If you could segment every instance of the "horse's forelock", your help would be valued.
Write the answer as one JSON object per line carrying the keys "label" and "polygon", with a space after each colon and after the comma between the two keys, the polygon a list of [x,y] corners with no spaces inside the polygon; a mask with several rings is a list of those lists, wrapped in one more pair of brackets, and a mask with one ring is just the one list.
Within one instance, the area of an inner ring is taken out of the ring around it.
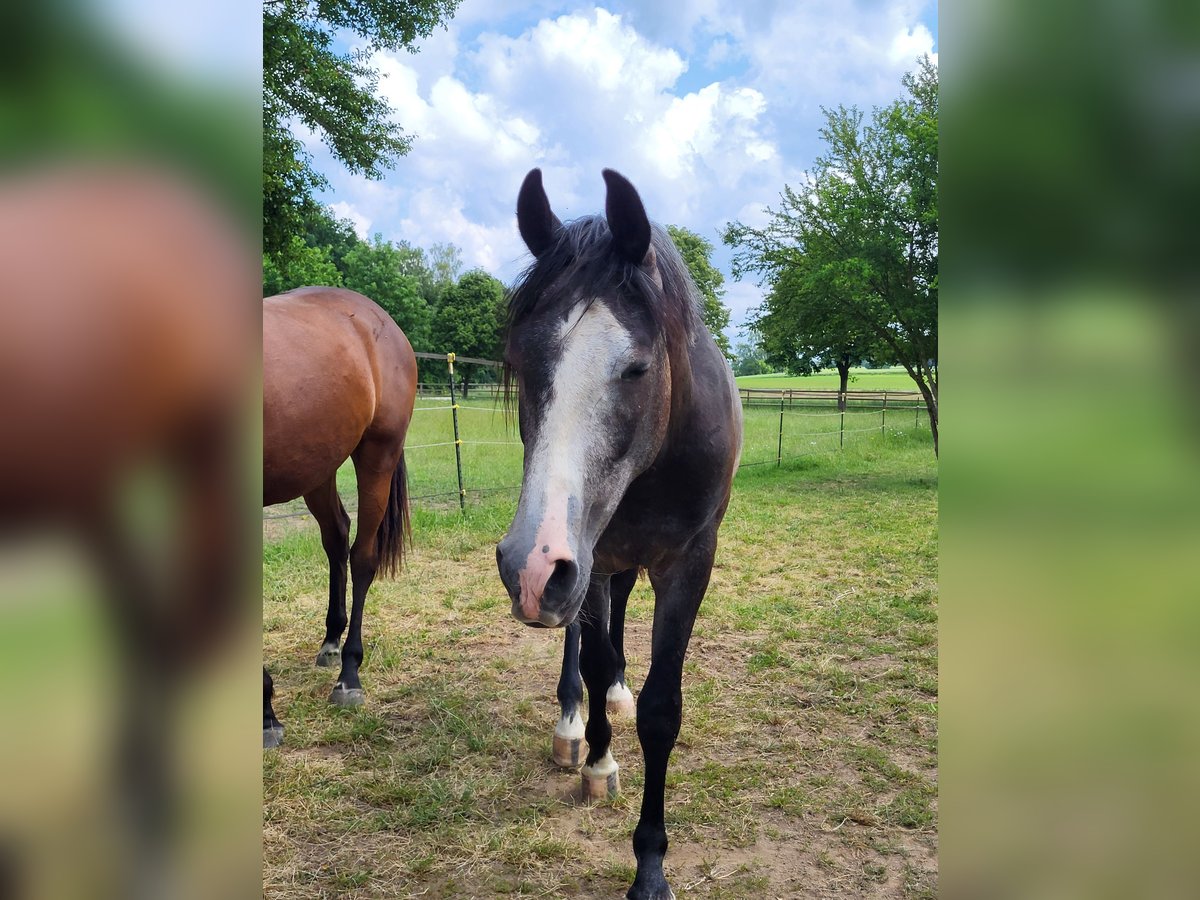
{"label": "horse's forelock", "polygon": [[652,227],[655,273],[622,259],[615,251],[607,222],[602,216],[588,216],[569,222],[557,232],[555,241],[518,278],[509,293],[505,331],[503,376],[506,407],[512,409],[514,374],[511,364],[513,332],[536,311],[549,303],[562,308],[563,313],[581,301],[596,298],[595,292],[574,290],[574,281],[584,279],[590,283],[614,286],[643,302],[663,340],[671,369],[672,389],[672,423],[680,422],[679,412],[690,398],[691,376],[689,350],[700,322],[698,299],[686,266],[666,231],[657,225]]}

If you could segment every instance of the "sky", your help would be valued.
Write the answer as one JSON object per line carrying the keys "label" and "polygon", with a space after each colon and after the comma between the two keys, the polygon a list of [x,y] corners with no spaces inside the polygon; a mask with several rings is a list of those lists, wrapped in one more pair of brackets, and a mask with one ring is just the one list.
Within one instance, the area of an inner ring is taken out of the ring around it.
{"label": "sky", "polygon": [[315,135],[297,132],[331,186],[320,198],[361,233],[423,247],[450,241],[461,249],[465,268],[480,267],[509,284],[531,260],[516,230],[515,199],[522,180],[531,167],[540,167],[553,209],[562,221],[604,210],[603,167],[617,169],[636,185],[652,220],[689,228],[714,244],[713,262],[727,278],[724,301],[732,313],[728,335],[737,341],[748,313],[761,302],[762,291],[753,281],[735,282],[730,277],[730,251],[719,238],[727,222],[764,223],[766,207],[775,206],[784,184],[798,184],[820,151],[821,106],[886,104],[902,93],[901,78],[925,52],[937,59],[937,0],[694,0],[587,3],[503,0],[464,0],[450,24],[419,44],[417,53],[376,53],[380,90],[394,110],[394,118],[414,140],[412,148],[380,182],[346,173]]}

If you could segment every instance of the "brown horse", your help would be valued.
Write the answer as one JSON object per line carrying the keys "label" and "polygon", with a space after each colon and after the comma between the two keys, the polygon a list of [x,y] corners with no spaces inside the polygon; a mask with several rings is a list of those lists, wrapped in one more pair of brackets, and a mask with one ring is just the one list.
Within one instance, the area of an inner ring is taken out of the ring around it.
{"label": "brown horse", "polygon": [[[415,402],[417,371],[415,356],[405,334],[377,304],[351,290],[309,286],[263,300],[263,506],[303,497],[319,526],[330,569],[329,602],[325,636],[316,665],[332,666],[341,658],[341,672],[330,698],[337,705],[357,706],[366,699],[358,675],[363,656],[361,624],[366,593],[377,573],[392,574],[400,563],[409,523],[403,445]],[[357,532],[352,546],[349,539],[350,520],[337,491],[338,468],[348,458],[354,461],[359,499]],[[278,746],[284,730],[270,705],[274,686],[264,666],[264,747]],[[347,559],[353,585],[349,632],[342,652],[337,646],[346,627]]]}

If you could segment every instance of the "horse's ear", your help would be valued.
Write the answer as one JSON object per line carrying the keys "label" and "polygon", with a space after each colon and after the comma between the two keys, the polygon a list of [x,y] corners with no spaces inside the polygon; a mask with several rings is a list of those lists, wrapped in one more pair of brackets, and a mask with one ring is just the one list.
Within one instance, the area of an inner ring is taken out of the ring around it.
{"label": "horse's ear", "polygon": [[542,183],[541,169],[534,168],[526,176],[519,191],[517,205],[517,214],[519,231],[528,248],[535,257],[539,257],[552,245],[561,226],[561,222],[553,213]]}
{"label": "horse's ear", "polygon": [[606,215],[616,251],[625,260],[641,265],[653,266],[654,260],[646,257],[651,248],[651,230],[649,221],[641,200],[634,186],[620,174],[610,169],[604,169],[602,173],[607,186]]}

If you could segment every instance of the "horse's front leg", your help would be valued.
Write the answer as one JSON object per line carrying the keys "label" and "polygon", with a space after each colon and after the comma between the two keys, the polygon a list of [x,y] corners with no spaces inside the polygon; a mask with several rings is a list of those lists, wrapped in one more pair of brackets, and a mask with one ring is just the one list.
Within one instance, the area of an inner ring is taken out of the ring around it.
{"label": "horse's front leg", "polygon": [[585,732],[582,711],[583,687],[580,676],[580,641],[581,625],[577,619],[565,628],[563,663],[557,693],[561,711],[560,718],[555,729],[553,741],[553,760],[556,765],[565,768],[576,768],[583,762],[583,741]]}
{"label": "horse's front leg", "polygon": [[651,570],[650,577],[656,596],[652,645],[651,666],[637,703],[637,728],[645,763],[645,781],[640,817],[632,841],[638,866],[635,881],[627,895],[630,900],[663,900],[674,896],[662,870],[668,843],[664,820],[664,796],[667,765],[681,724],[682,696],[681,686],[683,662],[699,606],[708,584],[715,552],[715,528],[712,533],[699,536],[670,563],[657,571]]}
{"label": "horse's front leg", "polygon": [[584,800],[592,800],[615,796],[619,790],[618,767],[610,752],[612,730],[607,716],[606,701],[607,691],[615,680],[618,664],[609,633],[610,576],[593,574],[579,617],[581,632],[580,672],[587,687],[589,714],[585,732],[588,748],[586,762],[581,771]]}

